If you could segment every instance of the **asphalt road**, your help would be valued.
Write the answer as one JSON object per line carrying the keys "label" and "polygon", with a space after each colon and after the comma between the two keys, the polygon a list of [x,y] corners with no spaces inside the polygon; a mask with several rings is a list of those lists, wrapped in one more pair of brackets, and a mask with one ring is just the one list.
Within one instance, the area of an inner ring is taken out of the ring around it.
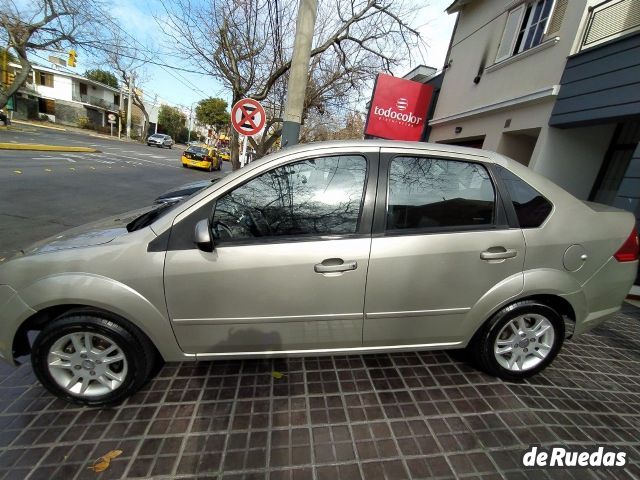
{"label": "asphalt road", "polygon": [[180,163],[181,147],[176,146],[172,149],[162,149],[134,143],[91,136],[86,134],[57,131],[26,126],[24,131],[0,131],[0,142],[33,143],[56,145],[88,146],[98,149],[100,153],[69,153],[57,152],[0,150],[0,262],[32,243],[72,227],[147,205],[167,189],[196,180],[220,176],[232,170],[226,161],[221,172],[209,172],[183,168]]}

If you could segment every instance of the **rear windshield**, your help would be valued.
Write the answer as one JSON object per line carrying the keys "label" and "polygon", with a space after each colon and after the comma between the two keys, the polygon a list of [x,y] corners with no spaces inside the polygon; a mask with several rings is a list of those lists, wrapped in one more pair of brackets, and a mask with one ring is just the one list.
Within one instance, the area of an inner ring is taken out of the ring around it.
{"label": "rear windshield", "polygon": [[203,155],[207,155],[207,151],[205,147],[189,146],[191,147],[187,148],[186,152]]}

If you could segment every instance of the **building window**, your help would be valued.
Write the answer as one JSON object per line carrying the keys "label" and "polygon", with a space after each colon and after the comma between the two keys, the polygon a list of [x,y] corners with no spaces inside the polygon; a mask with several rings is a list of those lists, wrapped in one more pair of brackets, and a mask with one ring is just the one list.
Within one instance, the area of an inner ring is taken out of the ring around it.
{"label": "building window", "polygon": [[496,59],[496,63],[536,46],[541,43],[553,8],[554,0],[536,0],[536,1],[525,3],[509,11],[507,20],[498,51]]}
{"label": "building window", "polygon": [[113,97],[113,102],[115,105],[119,105],[120,101],[120,95],[118,94],[114,94]]}
{"label": "building window", "polygon": [[43,72],[35,72],[36,82],[37,86],[38,85],[49,87],[53,87],[54,80],[52,74]]}
{"label": "building window", "polygon": [[79,85],[79,90],[81,95],[87,95],[87,84],[81,83]]}
{"label": "building window", "polygon": [[55,115],[55,101],[50,99],[38,98],[38,109],[39,113],[44,114],[51,115]]}

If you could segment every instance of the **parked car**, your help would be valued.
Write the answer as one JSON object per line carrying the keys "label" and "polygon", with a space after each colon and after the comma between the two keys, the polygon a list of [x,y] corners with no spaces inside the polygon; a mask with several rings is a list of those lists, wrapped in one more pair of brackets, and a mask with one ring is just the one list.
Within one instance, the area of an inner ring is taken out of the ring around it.
{"label": "parked car", "polygon": [[219,178],[211,178],[213,179],[200,180],[182,185],[171,189],[158,196],[154,201],[155,204],[171,203],[175,203],[180,201],[209,186],[219,180]]}
{"label": "parked car", "polygon": [[206,169],[210,172],[214,170],[221,170],[222,161],[218,155],[216,148],[203,144],[189,146],[183,153],[181,157],[182,166],[186,168],[191,167]]}
{"label": "parked car", "polygon": [[174,142],[171,136],[162,134],[154,134],[149,136],[147,140],[147,146],[156,146],[160,148],[169,147],[167,148],[172,148]]}
{"label": "parked car", "polygon": [[23,255],[0,265],[0,354],[8,363],[29,353],[38,380],[55,395],[76,403],[99,406],[120,401],[140,388],[148,379],[156,362],[298,355],[350,354],[467,348],[480,369],[507,380],[520,380],[541,371],[554,359],[566,338],[585,333],[617,311],[630,289],[638,268],[638,238],[632,214],[615,208],[580,201],[545,178],[496,153],[445,145],[370,140],[355,142],[330,142],[292,147],[258,160],[178,203],[168,203],[68,231],[27,249]]}

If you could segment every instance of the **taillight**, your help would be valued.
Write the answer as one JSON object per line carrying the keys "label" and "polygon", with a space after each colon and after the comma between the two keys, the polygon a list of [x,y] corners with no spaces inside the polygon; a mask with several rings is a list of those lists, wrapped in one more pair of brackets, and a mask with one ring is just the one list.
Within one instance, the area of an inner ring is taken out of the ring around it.
{"label": "taillight", "polygon": [[620,248],[614,255],[617,261],[622,262],[628,262],[635,261],[639,259],[640,247],[639,242],[638,233],[635,227],[634,227],[630,235],[625,242]]}

